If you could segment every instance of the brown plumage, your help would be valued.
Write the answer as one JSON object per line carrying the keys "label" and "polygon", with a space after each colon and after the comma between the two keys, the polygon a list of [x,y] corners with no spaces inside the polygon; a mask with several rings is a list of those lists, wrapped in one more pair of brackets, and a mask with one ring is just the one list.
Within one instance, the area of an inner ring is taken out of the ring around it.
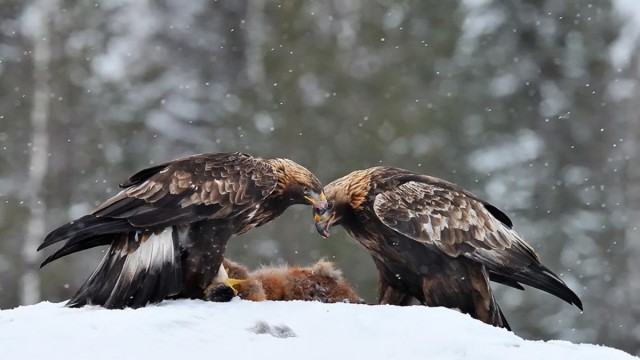
{"label": "brown plumage", "polygon": [[287,159],[259,159],[242,153],[211,153],[190,156],[145,169],[133,175],[122,187],[122,191],[106,201],[91,213],[60,227],[49,234],[38,250],[62,241],[66,241],[63,247],[45,260],[42,265],[75,252],[102,245],[111,245],[98,267],[66,305],[75,307],[90,304],[101,305],[108,308],[139,307],[171,297],[202,298],[204,289],[217,275],[228,239],[274,220],[292,204],[305,204],[320,208],[327,207],[321,184],[313,174],[299,164]]}
{"label": "brown plumage", "polygon": [[329,202],[327,211],[315,210],[316,227],[321,235],[328,236],[330,226],[339,224],[371,254],[379,274],[379,303],[402,305],[419,304],[454,308],[492,325],[510,328],[495,299],[489,281],[494,281],[523,290],[520,283],[535,287],[552,294],[582,309],[582,302],[557,275],[540,263],[538,255],[513,229],[510,219],[500,210],[463,189],[444,180],[396,168],[376,167],[353,172],[327,185],[324,190]]}
{"label": "brown plumage", "polygon": [[275,300],[286,301],[291,300],[318,301],[328,303],[342,302],[357,303],[364,303],[364,301],[344,278],[341,271],[335,268],[333,263],[322,259],[310,267],[288,266],[264,266],[255,271],[250,273],[240,264],[225,259],[223,265],[231,279],[243,279],[233,286],[235,293],[219,279],[211,284],[205,292],[205,299],[212,301],[229,301],[236,293],[240,298],[254,301]]}

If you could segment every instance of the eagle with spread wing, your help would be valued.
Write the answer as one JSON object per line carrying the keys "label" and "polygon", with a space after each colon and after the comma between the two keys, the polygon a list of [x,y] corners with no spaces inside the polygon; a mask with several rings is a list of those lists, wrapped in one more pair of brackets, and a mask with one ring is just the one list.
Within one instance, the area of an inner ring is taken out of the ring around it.
{"label": "eagle with spread wing", "polygon": [[122,191],[106,201],[91,213],[61,226],[47,235],[39,250],[59,242],[66,241],[64,245],[42,263],[41,267],[54,260],[79,251],[103,245],[111,245],[99,265],[66,305],[74,307],[92,304],[108,308],[139,307],[171,297],[203,298],[205,288],[217,278],[226,278],[221,264],[228,239],[274,220],[291,205],[304,204],[323,210],[327,204],[320,182],[308,169],[288,159],[259,159],[243,153],[210,153],[189,156],[139,171],[121,185]]}
{"label": "eagle with spread wing", "polygon": [[391,167],[376,167],[353,172],[328,184],[324,190],[329,203],[326,211],[318,208],[314,212],[317,231],[326,238],[331,226],[339,224],[370,253],[378,271],[379,289],[379,303],[399,305],[420,304],[430,306],[441,306],[456,309],[484,322],[509,329],[508,324],[494,297],[490,284],[492,280],[524,291],[523,284],[538,288],[582,309],[581,300],[559,277],[541,263],[537,254],[512,227],[512,222],[503,212],[458,186],[438,178]]}

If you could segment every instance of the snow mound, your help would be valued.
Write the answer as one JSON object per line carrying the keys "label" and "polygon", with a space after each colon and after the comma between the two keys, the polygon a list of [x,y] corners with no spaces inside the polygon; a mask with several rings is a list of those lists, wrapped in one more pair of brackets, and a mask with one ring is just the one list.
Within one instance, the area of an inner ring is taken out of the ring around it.
{"label": "snow mound", "polygon": [[0,354],[7,359],[211,359],[244,359],[277,360],[348,359],[515,359],[638,359],[617,349],[587,344],[575,344],[564,341],[527,341],[503,329],[492,327],[457,312],[443,308],[380,306],[307,302],[252,302],[235,299],[229,303],[214,303],[195,300],[175,300],[139,309],[108,310],[97,307],[74,309],[65,308],[62,303],[47,302],[0,311]]}

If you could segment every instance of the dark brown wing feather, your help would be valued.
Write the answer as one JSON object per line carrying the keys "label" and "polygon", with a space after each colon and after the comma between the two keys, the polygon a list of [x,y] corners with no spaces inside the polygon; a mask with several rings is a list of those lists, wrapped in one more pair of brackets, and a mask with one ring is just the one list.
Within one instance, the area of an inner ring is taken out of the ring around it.
{"label": "dark brown wing feather", "polygon": [[267,196],[273,191],[277,183],[276,175],[271,166],[262,161],[241,153],[219,153],[217,154],[200,154],[177,160],[138,172],[129,179],[124,190],[98,207],[93,214],[100,217],[126,218],[130,224],[140,227],[171,225],[183,222],[193,222],[204,219],[221,219],[240,213]]}
{"label": "dark brown wing feather", "polygon": [[[248,155],[237,153],[220,153],[216,154],[199,154],[140,171],[131,177],[122,191],[102,204],[91,214],[62,226],[48,234],[39,250],[61,241],[70,240],[59,254],[49,258],[46,262],[50,262],[61,256],[89,248],[81,245],[88,239],[103,234],[108,234],[134,230],[138,228],[160,228],[208,219],[220,219],[232,217],[246,210],[266,197],[273,191],[277,183],[276,174],[270,165]],[[104,242],[93,242],[93,246],[104,245]],[[67,247],[72,247],[72,251],[68,251]]]}
{"label": "dark brown wing feather", "polygon": [[425,182],[413,180],[379,193],[375,198],[373,207],[376,215],[387,226],[405,236],[438,250],[451,257],[463,256],[485,265],[498,281],[513,286],[519,282],[541,289],[559,297],[568,302],[582,307],[580,300],[555,274],[541,264],[538,257],[530,246],[509,226],[510,222],[503,213],[498,211],[505,219],[495,218],[496,208],[484,203],[467,192],[448,183],[441,184],[434,178],[424,176]]}
{"label": "dark brown wing feather", "polygon": [[457,192],[432,184],[413,181],[399,185],[396,189],[380,193],[374,200],[374,211],[384,224],[412,239],[437,248],[449,256],[456,257],[463,254],[483,262],[502,263],[513,254],[504,250],[519,246],[529,255],[527,260],[538,260],[531,247],[521,239],[519,235],[496,219],[481,203],[461,192]]}

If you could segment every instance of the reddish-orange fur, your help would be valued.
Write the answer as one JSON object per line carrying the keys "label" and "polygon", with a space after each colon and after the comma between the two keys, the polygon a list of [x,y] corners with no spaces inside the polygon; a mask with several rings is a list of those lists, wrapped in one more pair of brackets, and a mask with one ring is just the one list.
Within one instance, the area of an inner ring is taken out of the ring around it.
{"label": "reddish-orange fur", "polygon": [[[234,286],[238,296],[243,299],[256,301],[271,300],[293,300],[316,301],[328,303],[342,302],[357,303],[364,303],[352,287],[343,277],[341,271],[336,269],[333,263],[322,259],[310,267],[288,266],[265,266],[255,271],[250,273],[241,265],[226,259],[223,264],[230,278],[247,280]],[[211,284],[209,290],[214,288],[220,284]]]}

